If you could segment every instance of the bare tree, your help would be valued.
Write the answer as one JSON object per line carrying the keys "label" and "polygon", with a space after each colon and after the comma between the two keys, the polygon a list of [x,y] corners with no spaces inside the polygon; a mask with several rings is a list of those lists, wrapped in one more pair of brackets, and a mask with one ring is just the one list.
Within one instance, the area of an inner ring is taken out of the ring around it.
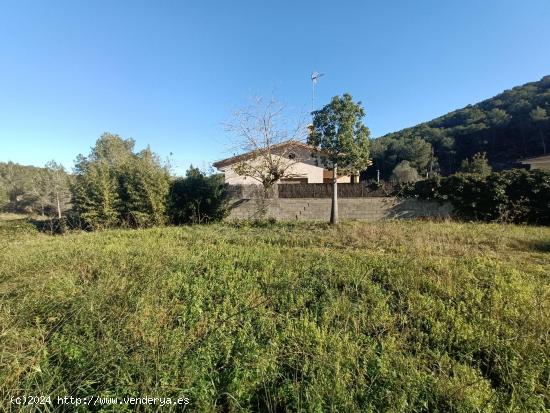
{"label": "bare tree", "polygon": [[306,123],[300,120],[292,122],[285,113],[285,106],[274,99],[267,101],[261,98],[256,98],[250,106],[235,112],[231,120],[226,123],[226,128],[234,137],[233,150],[244,154],[237,157],[233,170],[239,175],[249,177],[257,181],[263,186],[264,194],[267,197],[274,185],[281,179],[299,177],[293,171],[293,165],[305,159],[299,154],[304,152],[305,142],[307,135]]}
{"label": "bare tree", "polygon": [[52,160],[45,165],[45,170],[46,174],[44,182],[44,191],[49,199],[51,209],[55,211],[58,219],[62,219],[62,211],[68,208],[70,202],[69,179],[67,174],[61,164],[59,164]]}

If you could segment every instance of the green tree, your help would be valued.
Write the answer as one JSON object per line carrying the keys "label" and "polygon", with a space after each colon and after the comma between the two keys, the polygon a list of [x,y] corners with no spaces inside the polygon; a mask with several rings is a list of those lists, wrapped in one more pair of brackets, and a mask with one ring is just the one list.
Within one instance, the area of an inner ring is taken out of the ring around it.
{"label": "green tree", "polygon": [[396,166],[403,161],[408,161],[412,167],[423,174],[437,170],[437,161],[431,144],[421,137],[405,134],[406,135],[387,139],[378,139],[373,142],[372,147],[372,155],[375,166],[381,171],[382,175],[386,177],[390,175]]}
{"label": "green tree", "polygon": [[342,97],[338,96],[333,97],[330,103],[326,105],[321,109],[313,112],[313,126],[307,142],[318,149],[322,154],[320,160],[322,164],[333,172],[333,188],[330,224],[336,224],[338,220],[337,175],[339,170],[355,173],[367,167],[370,163],[369,137],[370,133],[368,129],[362,122],[365,112],[360,102],[355,103],[351,95],[346,93]]}
{"label": "green tree", "polygon": [[391,178],[395,181],[401,183],[413,183],[419,181],[420,177],[416,169],[410,165],[409,161],[406,160],[399,163],[394,169]]}
{"label": "green tree", "polygon": [[497,132],[504,127],[510,122],[511,116],[504,110],[498,108],[494,108],[489,112],[487,117],[490,128],[491,134],[491,148],[493,151],[496,143]]}
{"label": "green tree", "polygon": [[542,129],[542,124],[550,119],[546,110],[538,106],[530,112],[530,118],[537,126],[542,144],[543,149],[543,153],[546,154],[546,147],[545,138]]}
{"label": "green tree", "polygon": [[121,214],[123,220],[132,226],[142,226],[161,225],[165,223],[166,213],[166,205],[169,188],[169,175],[167,170],[161,166],[159,158],[148,148],[127,159],[122,170],[121,207]]}
{"label": "green tree", "polygon": [[[550,84],[547,76],[541,80],[513,88],[482,102],[459,109],[425,123],[376,139],[384,142],[379,145],[373,145],[374,170],[378,169],[387,176],[402,159],[398,159],[390,143],[408,136],[419,136],[433,145],[435,158],[439,161],[440,170],[443,175],[452,174],[460,169],[461,161],[471,157],[480,152],[487,152],[489,160],[500,167],[514,167],[518,159],[538,155],[544,152],[549,153],[548,138],[550,131],[550,121],[547,117],[550,109]],[[375,148],[387,149],[387,154],[376,153]],[[422,168],[415,166],[422,174]]]}
{"label": "green tree", "polygon": [[0,206],[3,210],[20,213],[48,215],[58,215],[58,211],[56,197],[60,196],[60,210],[66,209],[68,200],[67,194],[69,175],[63,170],[62,166],[55,163],[50,163],[44,168],[20,165],[12,162],[0,163],[0,196],[3,200]]}
{"label": "green tree", "polygon": [[148,148],[138,153],[134,153],[134,141],[130,139],[123,139],[117,135],[107,133],[102,135],[87,157],[79,155],[75,167],[76,177],[73,192],[73,202],[75,210],[85,225],[90,228],[112,227],[117,225],[142,226],[160,225],[165,222],[167,198],[170,178],[167,168],[162,165],[158,157]]}
{"label": "green tree", "polygon": [[449,136],[446,130],[442,128],[431,127],[426,124],[421,124],[416,130],[416,134],[421,137],[428,142],[434,147],[436,154],[440,151],[451,151],[454,146],[454,141],[453,137]]}
{"label": "green tree", "polygon": [[171,183],[169,202],[169,214],[172,222],[176,224],[213,222],[220,220],[227,215],[226,201],[227,201],[223,174],[207,175],[198,169],[191,166],[186,173],[186,177],[176,179]]}
{"label": "green tree", "polygon": [[0,210],[3,210],[8,203],[9,199],[8,197],[8,193],[5,185],[0,178]]}
{"label": "green tree", "polygon": [[134,154],[135,141],[132,139],[122,139],[119,135],[108,133],[104,133],[96,143],[92,149],[88,159],[91,161],[103,161],[111,168],[118,168],[125,164]]}
{"label": "green tree", "polygon": [[69,178],[62,165],[52,160],[45,165],[44,175],[44,185],[43,192],[46,196],[48,204],[51,210],[55,210],[58,219],[62,218],[62,212],[68,209],[70,204],[71,196],[69,184]]}
{"label": "green tree", "polygon": [[76,168],[79,172],[76,176],[76,180],[73,189],[73,203],[75,211],[80,218],[85,227],[90,229],[107,228],[120,224],[120,217],[118,211],[120,204],[117,177],[110,168],[107,162],[101,160],[87,161],[86,158],[80,157]]}
{"label": "green tree", "polygon": [[478,153],[473,156],[471,160],[466,159],[462,161],[460,172],[475,174],[485,177],[491,174],[492,169],[487,159],[486,153]]}

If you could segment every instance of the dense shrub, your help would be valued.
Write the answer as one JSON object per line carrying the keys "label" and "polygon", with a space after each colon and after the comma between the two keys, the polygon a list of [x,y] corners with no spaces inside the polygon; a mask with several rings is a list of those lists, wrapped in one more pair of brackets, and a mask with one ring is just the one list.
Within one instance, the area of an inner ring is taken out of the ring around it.
{"label": "dense shrub", "polygon": [[417,183],[407,194],[424,199],[451,202],[457,214],[464,219],[550,225],[550,172],[538,170],[529,171],[518,169],[513,169],[484,176],[479,174],[458,173],[445,178],[435,177]]}
{"label": "dense shrub", "polygon": [[225,217],[227,212],[226,205],[226,191],[223,175],[217,174],[208,176],[197,168],[192,167],[187,171],[186,178],[179,178],[173,181],[171,185],[169,197],[169,216],[171,221],[176,224],[199,223],[206,223],[220,220]]}

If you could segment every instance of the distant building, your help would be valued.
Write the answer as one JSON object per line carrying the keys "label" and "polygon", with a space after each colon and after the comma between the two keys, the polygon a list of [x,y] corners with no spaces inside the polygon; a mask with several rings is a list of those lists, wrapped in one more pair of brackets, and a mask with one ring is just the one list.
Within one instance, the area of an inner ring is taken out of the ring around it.
{"label": "distant building", "polygon": [[[292,177],[288,178],[284,178],[278,183],[293,183],[297,184],[318,183],[328,183],[332,182],[332,171],[326,169],[321,166],[319,161],[320,155],[319,151],[314,147],[295,141],[288,141],[272,146],[272,156],[285,156],[292,165],[289,171]],[[212,165],[225,174],[225,183],[232,185],[260,185],[260,182],[250,177],[237,174],[234,169],[237,164],[244,161],[251,163],[259,156],[253,152],[250,152],[235,156],[215,162]],[[338,177],[338,183],[348,183],[355,182],[359,176],[347,175],[342,175]]]}
{"label": "distant building", "polygon": [[535,157],[525,159],[520,161],[521,164],[528,165],[530,170],[538,169],[541,170],[549,170],[550,172],[550,154],[546,154],[548,155],[543,155]]}

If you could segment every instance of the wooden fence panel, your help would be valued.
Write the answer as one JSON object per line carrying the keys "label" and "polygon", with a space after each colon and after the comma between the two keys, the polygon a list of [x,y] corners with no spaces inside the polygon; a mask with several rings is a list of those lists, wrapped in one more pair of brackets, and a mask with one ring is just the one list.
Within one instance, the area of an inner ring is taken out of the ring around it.
{"label": "wooden fence panel", "polygon": [[[332,183],[313,183],[311,184],[278,184],[278,198],[332,198]],[[395,189],[392,185],[387,185],[377,188],[373,188],[361,183],[348,184],[338,183],[338,196],[344,198],[377,197],[382,197],[391,195]]]}

